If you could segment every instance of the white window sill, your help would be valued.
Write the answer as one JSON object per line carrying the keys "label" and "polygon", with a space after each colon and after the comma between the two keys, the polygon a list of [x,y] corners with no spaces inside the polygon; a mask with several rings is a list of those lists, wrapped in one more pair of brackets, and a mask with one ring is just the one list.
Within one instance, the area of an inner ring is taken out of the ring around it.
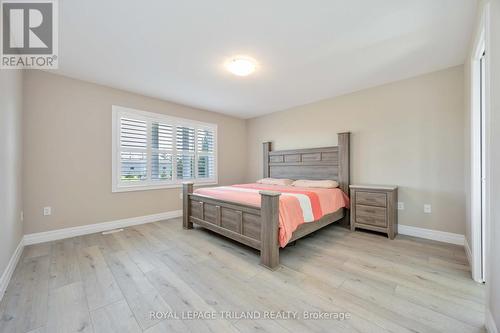
{"label": "white window sill", "polygon": [[[183,184],[163,184],[161,185],[142,185],[120,186],[114,186],[112,189],[112,193],[126,192],[135,191],[145,191],[154,190],[167,189],[182,188]],[[196,187],[205,186],[209,186],[218,185],[218,181],[213,181],[209,182],[195,182],[194,185]],[[190,180],[185,180],[188,181]]]}

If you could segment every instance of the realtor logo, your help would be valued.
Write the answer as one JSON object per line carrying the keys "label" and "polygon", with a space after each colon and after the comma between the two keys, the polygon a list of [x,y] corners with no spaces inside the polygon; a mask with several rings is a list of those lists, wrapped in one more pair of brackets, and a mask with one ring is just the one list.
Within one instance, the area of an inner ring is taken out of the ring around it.
{"label": "realtor logo", "polygon": [[58,65],[58,59],[57,55],[58,47],[57,20],[57,0],[34,0],[28,1],[16,0],[3,0],[1,3],[2,31],[1,36],[2,37],[1,44],[2,49],[1,56],[1,69],[24,69],[28,68],[45,69],[56,69]]}

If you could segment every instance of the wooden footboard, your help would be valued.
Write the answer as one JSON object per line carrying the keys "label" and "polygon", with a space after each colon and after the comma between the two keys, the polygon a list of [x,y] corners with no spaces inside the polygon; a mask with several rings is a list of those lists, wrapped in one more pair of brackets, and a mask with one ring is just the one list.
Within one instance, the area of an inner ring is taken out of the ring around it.
{"label": "wooden footboard", "polygon": [[279,245],[278,241],[279,223],[279,199],[280,193],[267,191],[261,191],[261,208],[232,202],[224,201],[201,195],[193,194],[193,183],[183,183],[183,225],[184,229],[191,229],[194,223],[256,249],[261,251],[261,264],[267,268],[274,269],[278,267],[279,263]]}

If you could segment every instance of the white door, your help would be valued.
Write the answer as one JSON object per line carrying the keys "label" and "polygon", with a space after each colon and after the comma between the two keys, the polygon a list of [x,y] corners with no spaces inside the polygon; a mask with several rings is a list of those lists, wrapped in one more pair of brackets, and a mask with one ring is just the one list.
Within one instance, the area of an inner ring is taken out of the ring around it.
{"label": "white door", "polygon": [[482,281],[485,281],[485,271],[486,269],[485,265],[486,249],[486,218],[487,217],[486,210],[486,111],[486,62],[486,54],[483,50],[479,63],[480,67],[480,105],[481,115],[480,128],[481,138],[480,142],[481,146],[480,150],[481,166],[480,168],[481,172],[481,277]]}

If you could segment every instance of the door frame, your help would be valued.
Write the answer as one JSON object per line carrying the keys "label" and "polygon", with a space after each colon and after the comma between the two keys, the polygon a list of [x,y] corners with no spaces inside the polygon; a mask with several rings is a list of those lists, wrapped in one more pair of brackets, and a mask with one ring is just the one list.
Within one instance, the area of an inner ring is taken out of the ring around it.
{"label": "door frame", "polygon": [[[490,70],[489,51],[489,5],[486,5],[480,19],[479,29],[475,39],[471,56],[470,77],[471,86],[470,87],[470,108],[471,112],[470,116],[471,150],[471,182],[470,186],[471,192],[470,212],[471,234],[471,264],[472,276],[475,281],[482,283],[487,280],[487,267],[483,272],[484,263],[487,259],[483,254],[485,249],[489,243],[488,239],[490,218],[490,188],[489,184],[490,166],[490,87],[489,76]],[[480,61],[485,49],[486,51],[484,62],[486,76],[484,82],[484,129],[481,123],[482,116],[481,93],[481,72]],[[484,131],[485,139],[485,173],[484,177],[485,197],[482,199],[481,158],[482,129]],[[486,208],[483,215],[483,199]]]}

